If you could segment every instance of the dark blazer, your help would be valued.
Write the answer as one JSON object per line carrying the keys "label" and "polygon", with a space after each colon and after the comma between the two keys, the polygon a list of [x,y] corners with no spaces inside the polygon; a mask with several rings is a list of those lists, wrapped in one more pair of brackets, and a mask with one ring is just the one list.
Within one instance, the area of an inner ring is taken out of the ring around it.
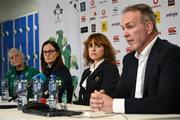
{"label": "dark blazer", "polygon": [[[78,104],[89,105],[90,95],[95,91],[93,90],[98,90],[98,91],[102,89],[105,90],[105,93],[111,96],[112,96],[114,88],[115,89],[119,79],[119,73],[118,69],[116,65],[108,62],[106,60],[101,64],[100,64],[96,70],[90,75],[90,68],[86,69],[83,73],[80,83],[80,87],[79,96]],[[87,85],[86,90],[82,85],[82,84],[87,77]]]}
{"label": "dark blazer", "polygon": [[180,48],[170,43],[165,40],[160,40],[162,39],[158,38],[151,50],[147,63],[146,71],[145,74],[144,89],[143,98],[138,99],[134,98],[135,94],[136,79],[137,73],[138,61],[134,56],[135,52],[133,52],[125,56],[123,62],[123,69],[120,81],[119,82],[116,90],[114,94],[114,98],[115,97],[125,98],[125,113],[144,113],[149,114],[172,113],[180,113]]}
{"label": "dark blazer", "polygon": [[46,67],[48,68],[46,68],[46,72],[44,73],[48,80],[46,81],[44,86],[45,86],[43,91],[46,91],[48,88],[49,78],[51,74],[56,75],[57,80],[58,79],[61,79],[62,81],[62,85],[59,89],[58,92],[59,102],[60,102],[63,100],[61,99],[63,94],[66,89],[67,91],[67,102],[70,103],[72,102],[73,89],[72,78],[70,73],[68,69],[65,65],[61,65],[57,62],[59,61],[55,61],[51,68]]}

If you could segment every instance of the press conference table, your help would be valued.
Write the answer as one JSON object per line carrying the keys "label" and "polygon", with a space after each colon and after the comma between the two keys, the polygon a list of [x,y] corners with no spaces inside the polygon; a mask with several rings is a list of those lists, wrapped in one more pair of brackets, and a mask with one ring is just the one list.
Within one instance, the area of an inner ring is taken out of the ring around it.
{"label": "press conference table", "polygon": [[69,117],[64,116],[52,117],[47,117],[35,115],[27,114],[20,111],[15,108],[9,109],[0,109],[0,120],[95,120],[93,119],[100,120],[165,120],[180,120],[180,114],[178,115],[174,114],[158,115],[150,114],[152,115],[142,114],[116,114],[112,113],[96,112],[91,112],[89,106],[82,106],[78,105],[68,104],[68,109],[71,110],[81,111],[85,112],[83,114]]}

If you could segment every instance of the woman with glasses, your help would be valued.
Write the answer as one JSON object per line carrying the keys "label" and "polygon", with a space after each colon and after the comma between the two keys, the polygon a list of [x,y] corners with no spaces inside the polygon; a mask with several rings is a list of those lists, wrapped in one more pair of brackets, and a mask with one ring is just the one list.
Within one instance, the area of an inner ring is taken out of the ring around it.
{"label": "woman with glasses", "polygon": [[[56,76],[56,80],[61,80],[60,87],[58,88],[58,92],[59,102],[62,102],[62,96],[66,89],[67,93],[67,101],[69,104],[72,100],[73,88],[71,75],[68,69],[64,64],[61,56],[61,52],[58,45],[55,41],[48,40],[43,43],[41,51],[41,68],[43,73],[47,78],[48,80],[46,81],[44,91],[47,91],[48,89],[48,84],[50,77],[50,75],[54,75]],[[43,96],[46,97],[48,96]]]}
{"label": "woman with glasses", "polygon": [[113,92],[113,91],[116,87],[116,85],[119,79],[119,72],[117,67],[115,63],[115,53],[113,48],[110,42],[106,36],[100,33],[94,33],[96,34],[91,34],[88,38],[84,43],[85,46],[84,51],[84,56],[86,64],[89,66],[83,73],[80,83],[79,99],[76,103],[78,104],[89,105],[90,95],[96,90],[98,91],[103,89],[105,93],[111,96]]}
{"label": "woman with glasses", "polygon": [[[8,80],[9,90],[9,95],[10,97],[14,97],[16,94],[16,89],[15,91],[16,86],[15,85],[16,81],[21,74],[23,74],[25,78],[28,82],[29,85],[32,84],[32,77],[40,72],[36,69],[26,65],[24,57],[24,54],[19,50],[15,48],[11,48],[8,52],[8,56],[10,63],[12,67],[10,69],[5,75],[5,79]],[[30,88],[28,91],[28,97],[32,98],[32,91]]]}

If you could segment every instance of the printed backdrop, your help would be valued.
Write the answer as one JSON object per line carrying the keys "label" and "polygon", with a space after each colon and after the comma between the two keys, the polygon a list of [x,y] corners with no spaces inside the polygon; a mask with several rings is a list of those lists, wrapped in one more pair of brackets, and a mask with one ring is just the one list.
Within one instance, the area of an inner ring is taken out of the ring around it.
{"label": "printed backdrop", "polygon": [[65,64],[70,70],[71,74],[73,78],[73,82],[76,86],[77,85],[81,75],[81,59],[80,38],[79,22],[78,2],[77,1],[59,0],[40,0],[39,3],[39,23],[40,43],[40,49],[43,43],[43,42],[49,39],[54,40],[57,42],[61,50],[63,59]]}
{"label": "printed backdrop", "polygon": [[180,1],[176,0],[123,0],[80,0],[80,25],[81,33],[80,37],[81,41],[81,47],[82,51],[84,49],[82,45],[83,41],[86,39],[89,34],[96,32],[100,32],[106,35],[107,35],[116,51],[116,62],[119,68],[119,72],[121,73],[122,65],[122,60],[124,55],[131,50],[129,46],[127,44],[123,36],[122,30],[120,26],[121,12],[126,6],[138,3],[145,3],[151,6],[156,15],[156,20],[158,29],[160,33],[160,37],[168,40],[173,43],[180,45],[180,39],[179,41],[180,36],[178,33],[179,27],[180,29],[180,24],[177,23],[180,19],[179,15],[180,9],[178,6],[179,3],[180,5]]}
{"label": "printed backdrop", "polygon": [[127,44],[123,36],[122,31],[120,26],[121,12],[124,7],[130,5],[137,3],[146,3],[151,6],[156,15],[156,19],[158,30],[159,28],[160,37],[166,39],[175,44],[180,45],[179,36],[178,31],[179,33],[180,24],[177,23],[180,19],[179,15],[180,7],[177,6],[180,2],[179,0],[119,0],[39,0],[39,21],[40,43],[40,49],[43,42],[48,39],[51,38],[56,40],[60,46],[62,51],[64,60],[66,64],[70,70],[74,78],[79,81],[83,71],[85,67],[83,59],[82,54],[84,48],[83,43],[91,33],[99,32],[105,34],[110,40],[112,44],[116,51],[116,62],[118,66],[120,74],[121,73],[123,56],[130,51],[130,47]]}

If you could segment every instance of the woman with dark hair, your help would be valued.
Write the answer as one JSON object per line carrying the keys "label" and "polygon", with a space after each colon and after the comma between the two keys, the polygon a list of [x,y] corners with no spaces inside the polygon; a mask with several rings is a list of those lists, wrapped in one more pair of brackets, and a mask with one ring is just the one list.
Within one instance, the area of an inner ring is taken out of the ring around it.
{"label": "woman with dark hair", "polygon": [[119,72],[117,67],[115,63],[115,59],[114,50],[110,42],[106,36],[100,33],[94,33],[96,34],[91,34],[88,38],[84,43],[85,46],[83,55],[86,63],[89,67],[83,73],[80,83],[79,99],[77,102],[77,104],[89,105],[90,96],[94,91],[95,90],[99,90],[103,89],[105,93],[106,93],[111,96],[113,92],[113,91],[116,87],[116,85],[119,79]]}
{"label": "woman with dark hair", "polygon": [[43,43],[41,51],[41,68],[43,73],[48,79],[45,84],[44,92],[45,91],[48,89],[48,84],[50,76],[51,74],[56,75],[56,79],[61,79],[61,86],[58,91],[59,102],[62,102],[61,98],[66,89],[67,93],[67,101],[69,104],[72,100],[73,88],[71,75],[68,69],[64,64],[61,56],[61,52],[58,45],[55,41],[48,40]]}

